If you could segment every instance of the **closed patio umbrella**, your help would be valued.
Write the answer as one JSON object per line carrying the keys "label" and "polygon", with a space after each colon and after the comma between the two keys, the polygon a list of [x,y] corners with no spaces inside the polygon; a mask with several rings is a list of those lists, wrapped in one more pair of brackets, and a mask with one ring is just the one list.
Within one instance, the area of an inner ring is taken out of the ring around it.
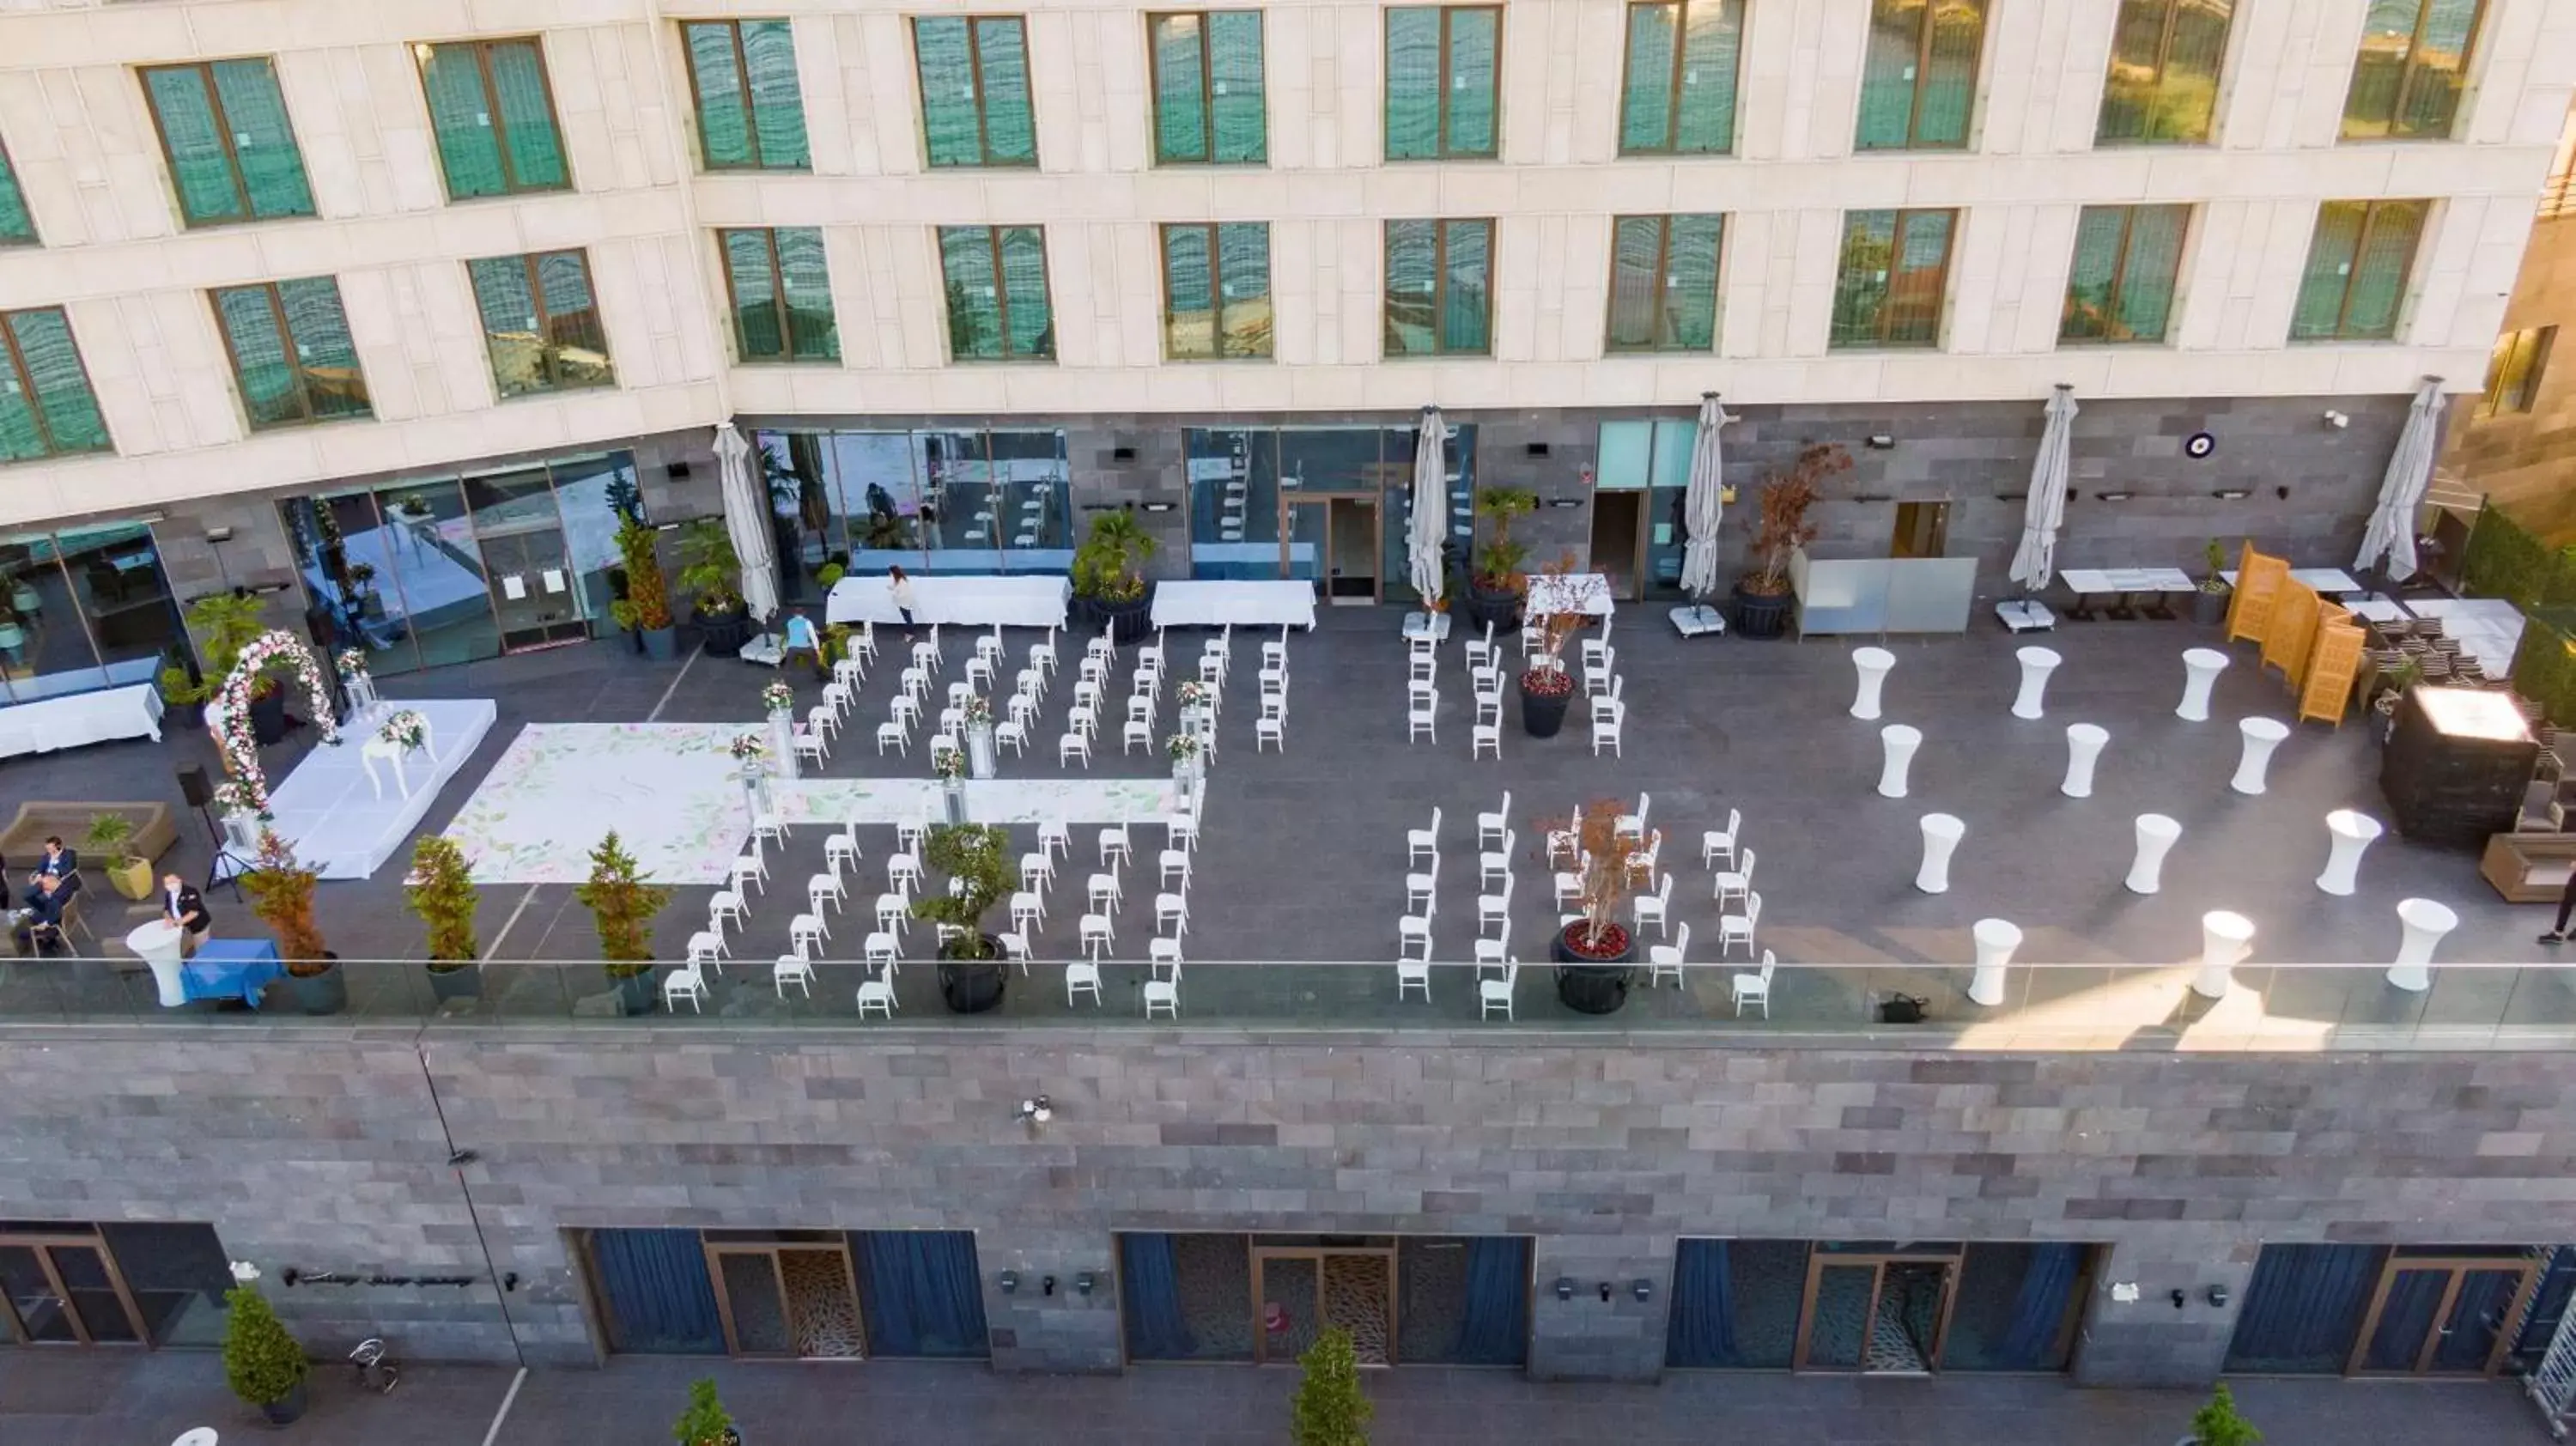
{"label": "closed patio umbrella", "polygon": [[2063,517],[2070,470],[2072,422],[2079,409],[2069,385],[2058,384],[2046,406],[2044,431],[2034,464],[2026,504],[2024,528],[2007,576],[2023,585],[2026,593],[2042,592],[2054,576],[2054,551]]}
{"label": "closed patio umbrella", "polygon": [[779,606],[773,526],[766,488],[756,474],[750,445],[730,420],[716,430],[714,444],[718,459],[726,528],[742,572],[741,590],[751,617],[765,622],[775,616]]}
{"label": "closed patio umbrella", "polygon": [[1446,528],[1446,471],[1443,421],[1436,406],[1426,406],[1422,413],[1414,462],[1411,517],[1407,535],[1407,552],[1410,583],[1426,605],[1442,599],[1445,582],[1442,564],[1442,545]]}
{"label": "closed patio umbrella", "polygon": [[2355,571],[2368,571],[2384,557],[2387,578],[2400,583],[2415,573],[2417,557],[2416,517],[2430,478],[2438,440],[2441,378],[2428,376],[2422,381],[2411,404],[2408,417],[2388,463],[2379,497],[2353,565]]}
{"label": "closed patio umbrella", "polygon": [[1718,553],[1723,513],[1721,428],[1732,419],[1723,411],[1717,392],[1703,393],[1684,498],[1685,545],[1679,582],[1685,594],[1704,601],[1717,591],[1719,578]]}

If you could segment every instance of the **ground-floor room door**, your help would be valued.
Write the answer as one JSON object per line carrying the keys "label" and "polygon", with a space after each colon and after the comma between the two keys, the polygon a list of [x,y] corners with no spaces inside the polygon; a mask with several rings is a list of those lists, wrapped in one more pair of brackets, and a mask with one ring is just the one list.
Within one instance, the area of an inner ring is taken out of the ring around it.
{"label": "ground-floor room door", "polygon": [[1315,495],[1283,494],[1280,503],[1281,577],[1313,581],[1322,602],[1375,602],[1379,596],[1378,498],[1367,495]]}
{"label": "ground-floor room door", "polygon": [[2567,1298],[2567,1271],[2547,1269],[2561,1250],[2510,1246],[2387,1246],[2301,1244],[2264,1246],[2244,1293],[2226,1362],[2230,1373],[2485,1378],[2500,1371],[2532,1330],[2544,1277],[2554,1280],[2546,1324],[2553,1325]]}
{"label": "ground-floor room door", "polygon": [[730,1355],[755,1358],[847,1360],[865,1357],[983,1357],[989,1354],[974,1236],[963,1231],[727,1231],[599,1229],[579,1233],[596,1309],[609,1351],[624,1353]]}
{"label": "ground-floor room door", "polygon": [[28,1345],[143,1345],[146,1340],[143,1316],[116,1262],[96,1235],[0,1234],[0,1289],[5,1291],[7,1323],[11,1338]]}
{"label": "ground-floor room door", "polygon": [[1372,1365],[1438,1364],[1514,1366],[1527,1360],[1532,1243],[1524,1237],[1250,1235],[1208,1232],[1120,1234],[1118,1294],[1128,1355],[1134,1361],[1292,1362],[1331,1325],[1350,1331],[1359,1362]]}
{"label": "ground-floor room door", "polygon": [[1312,1345],[1325,1327],[1338,1326],[1351,1334],[1357,1359],[1363,1365],[1391,1365],[1396,1323],[1394,1249],[1316,1249],[1255,1247],[1252,1256],[1256,1318],[1254,1336],[1256,1360],[1265,1363],[1292,1362]]}
{"label": "ground-floor room door", "polygon": [[1678,1369],[1783,1369],[1910,1374],[1932,1371],[2051,1372],[2067,1368],[2095,1269],[2096,1247],[2077,1243],[1824,1242],[1685,1238],[1678,1242],[1670,1294],[1667,1366]]}
{"label": "ground-floor room door", "polygon": [[2510,1329],[2539,1273],[2539,1260],[2393,1255],[2385,1265],[2350,1368],[2352,1375],[2493,1375],[2500,1366],[2511,1339]]}
{"label": "ground-floor room door", "polygon": [[1939,1360],[1953,1294],[1956,1255],[1838,1254],[1820,1251],[1811,1258],[1806,1306],[1795,1365],[1797,1369],[1892,1374],[1927,1374]]}
{"label": "ground-floor room door", "polygon": [[1594,492],[1589,547],[1591,570],[1604,574],[1614,600],[1633,601],[1643,597],[1646,492],[1602,490]]}

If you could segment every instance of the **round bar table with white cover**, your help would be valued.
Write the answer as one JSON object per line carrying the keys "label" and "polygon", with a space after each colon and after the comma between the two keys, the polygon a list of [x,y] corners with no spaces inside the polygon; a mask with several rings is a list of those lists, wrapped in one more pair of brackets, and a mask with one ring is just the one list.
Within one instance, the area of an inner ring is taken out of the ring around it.
{"label": "round bar table with white cover", "polygon": [[1971,1000],[1979,1005],[1991,1007],[2004,1003],[2006,970],[2023,937],[2023,932],[2015,925],[1998,917],[1975,921],[1971,930],[1976,952],[1976,965],[1968,993]]}
{"label": "round bar table with white cover", "polygon": [[1910,763],[1922,739],[1921,731],[1908,725],[1894,724],[1884,726],[1881,730],[1884,753],[1883,771],[1876,790],[1883,797],[1900,798],[1907,796]]}
{"label": "round bar table with white cover", "polygon": [[2383,833],[2383,826],[2370,816],[2351,810],[2334,810],[2327,815],[2326,822],[2331,840],[2328,863],[2315,882],[2318,889],[2331,895],[2348,896],[2355,892],[2358,866],[2367,847]]}
{"label": "round bar table with white cover", "polygon": [[2401,945],[2386,978],[2391,987],[2418,993],[2430,987],[2430,958],[2443,937],[2459,923],[2455,911],[2431,899],[2407,898],[2396,906],[2402,929]]}
{"label": "round bar table with white cover", "polygon": [[2241,720],[2242,750],[2238,767],[2231,780],[2230,787],[2241,794],[2260,795],[2265,792],[2268,761],[2277,747],[2289,734],[2287,726],[2274,719],[2252,717]]}
{"label": "round bar table with white cover", "polygon": [[2159,891],[2161,869],[2168,854],[2180,837],[2182,827],[2174,818],[2149,812],[2138,816],[2135,822],[2135,853],[2132,867],[2125,880],[2125,887],[2138,894],[2154,894]]}
{"label": "round bar table with white cover", "polygon": [[179,926],[165,919],[155,919],[136,927],[125,938],[125,943],[150,969],[156,984],[158,1005],[167,1008],[179,1007],[187,1002],[182,974],[183,936]]}
{"label": "round bar table with white cover", "polygon": [[1941,813],[1923,815],[1920,822],[1924,848],[1923,857],[1916,881],[1916,887],[1923,892],[1937,894],[1946,892],[1949,887],[1948,870],[1953,853],[1964,834],[1964,822],[1955,816]]}
{"label": "round bar table with white cover", "polygon": [[2207,721],[2209,702],[2217,676],[2227,668],[2230,659],[2224,652],[2204,648],[2192,648],[2182,654],[2186,674],[2186,684],[2176,715],[2179,719],[2196,722]]}
{"label": "round bar table with white cover", "polygon": [[2079,723],[2067,727],[2069,755],[2067,770],[2060,790],[2067,797],[2084,798],[2090,797],[2096,763],[2108,739],[2107,730],[2089,723]]}
{"label": "round bar table with white cover", "polygon": [[2051,649],[2039,647],[2024,647],[2015,652],[2021,667],[2020,687],[2011,710],[2013,716],[2027,720],[2037,720],[2044,716],[2043,697],[2050,675],[2063,659]]}
{"label": "round bar table with white cover", "polygon": [[1878,719],[1881,715],[1881,695],[1885,678],[1896,662],[1895,656],[1887,650],[1876,647],[1864,647],[1854,651],[1852,658],[1857,674],[1857,692],[1849,716],[1866,721]]}
{"label": "round bar table with white cover", "polygon": [[2204,945],[2200,970],[2189,986],[2194,992],[2211,999],[2223,998],[2232,984],[2232,968],[2250,955],[2255,928],[2252,921],[2239,914],[2226,911],[2213,911],[2203,915]]}

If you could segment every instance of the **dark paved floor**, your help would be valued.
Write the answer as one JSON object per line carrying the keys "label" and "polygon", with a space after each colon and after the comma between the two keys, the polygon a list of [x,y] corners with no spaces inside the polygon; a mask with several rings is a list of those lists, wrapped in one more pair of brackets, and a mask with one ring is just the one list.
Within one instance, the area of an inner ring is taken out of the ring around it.
{"label": "dark paved floor", "polygon": [[[896,1362],[791,1366],[626,1358],[601,1371],[531,1373],[491,1446],[582,1446],[665,1441],[693,1375],[713,1373],[750,1446],[842,1446],[855,1442],[963,1446],[1039,1440],[1073,1446],[1279,1446],[1296,1373],[1238,1367],[1141,1369],[1118,1378],[1001,1378],[978,1366]],[[1918,1443],[1930,1446],[2172,1446],[2199,1400],[2192,1392],[2077,1390],[2061,1379],[1955,1376],[1907,1381],[1684,1372],[1653,1386],[1535,1385],[1509,1372],[1408,1368],[1363,1377],[1377,1410],[1371,1438],[1387,1446],[1485,1446],[1497,1442],[1619,1442],[1631,1446],[1748,1442],[1801,1446]],[[501,1369],[413,1368],[392,1397],[359,1395],[336,1370],[316,1375],[311,1412],[293,1427],[273,1431],[225,1393],[213,1353],[75,1356],[0,1350],[0,1446],[163,1446],[189,1427],[212,1426],[226,1443],[271,1440],[303,1446],[481,1446],[513,1376]],[[2510,1446],[2550,1439],[2516,1385],[2252,1380],[2237,1384],[2239,1404],[2272,1446],[2404,1446],[2471,1441]]]}
{"label": "dark paved floor", "polygon": [[[1555,740],[1531,740],[1507,719],[1502,762],[1467,757],[1468,700],[1459,647],[1444,649],[1439,744],[1404,741],[1404,655],[1391,609],[1326,609],[1317,633],[1292,638],[1288,751],[1252,749],[1254,633],[1240,633],[1191,898],[1190,960],[1363,961],[1365,969],[1192,972],[1183,999],[1196,1020],[1474,1022],[1477,1004],[1464,967],[1442,972],[1432,1002],[1393,1003],[1395,920],[1403,908],[1403,832],[1445,811],[1435,957],[1463,967],[1474,933],[1478,874],[1473,817],[1510,793],[1519,839],[1511,940],[1523,961],[1542,961],[1555,913],[1535,851],[1542,818],[1594,800],[1651,797],[1693,963],[1715,963],[1717,915],[1697,838],[1740,808],[1764,904],[1759,940],[1789,964],[1845,967],[1782,973],[1773,1014],[1785,1027],[1856,1028],[1871,998],[1895,988],[1932,997],[1936,1017],[1975,1022],[1987,1044],[2157,1041],[2392,1042],[2429,1020],[2470,1041],[2499,1022],[2576,1027],[2576,993],[2552,975],[2454,967],[2424,996],[2388,990],[2379,975],[2396,942],[2395,900],[2423,894],[2460,911],[2444,963],[2539,961],[2540,910],[2505,907],[2476,873],[2474,855],[2384,838],[2369,851],[2354,898],[2317,892],[2329,809],[2384,811],[2369,729],[2302,724],[2276,756],[2264,797],[2229,792],[2240,716],[2288,716],[2286,689],[2242,652],[2221,680],[2209,724],[2174,719],[2182,650],[2212,637],[2183,623],[2073,623],[2049,641],[2062,655],[2042,723],[2011,719],[2016,641],[1982,626],[1961,637],[1896,640],[1885,717],[1924,730],[1909,800],[1878,798],[1879,726],[1846,717],[1853,673],[1842,642],[1679,641],[1651,610],[1632,609],[1614,634],[1630,712],[1623,756],[1594,756],[1576,725]],[[713,657],[660,666],[597,644],[382,680],[388,696],[495,696],[500,723],[426,821],[442,828],[524,722],[751,720],[765,672]],[[772,868],[785,889],[754,901],[754,921],[713,1004],[728,1019],[851,1013],[857,966],[830,966],[813,1004],[779,1005],[767,982],[799,881],[822,867],[819,830],[803,830]],[[173,767],[212,756],[201,735],[0,764],[7,796],[161,798],[178,807]],[[486,888],[481,933],[493,960],[581,960],[596,940],[569,886]],[[322,886],[321,923],[343,958],[418,959],[421,939],[391,865],[372,880]],[[2012,1009],[1981,1016],[1963,1001],[1971,921],[1989,915],[2021,925],[2023,962],[2147,966],[2152,972],[2016,970]],[[2203,911],[2246,912],[2260,928],[2241,996],[2211,1011],[2183,995]],[[831,775],[921,775],[924,754],[879,757],[869,740],[896,683],[891,630]],[[493,976],[485,1013],[561,1017],[603,986],[589,967]],[[1616,1015],[1623,1027],[1732,1021],[1725,969],[1701,968],[1690,983]],[[2135,814],[2171,813],[2186,830],[2156,897],[2124,891]],[[1938,808],[1967,821],[1947,895],[1914,890],[1921,814]],[[1116,955],[1139,960],[1151,928],[1156,829],[1139,827]],[[2092,799],[2061,797],[2065,725],[2082,720],[2111,730]],[[1096,865],[1092,829],[1076,826],[1076,852],[1037,944],[1041,959],[1076,953],[1068,895]],[[361,1007],[412,1015],[431,1007],[418,973],[349,970]],[[1004,761],[1004,776],[1054,776],[1075,639],[1027,759]],[[706,888],[685,888],[661,922],[659,950],[672,958],[703,919]],[[1095,775],[1160,773],[1161,760],[1116,751],[1123,658]],[[1008,1006],[1033,1018],[1065,1018],[1059,972],[1044,965]],[[873,829],[852,891],[859,909],[880,889],[893,830]],[[907,1023],[934,1023],[935,987],[925,967],[900,978]],[[0,1014],[78,1009],[20,979],[0,991]],[[1112,969],[1106,1014],[1134,1014],[1143,969]],[[1540,979],[1523,979],[1521,1013],[1572,1025]],[[192,815],[170,862],[199,872],[207,850]],[[834,955],[855,953],[864,924],[834,920]],[[2271,975],[2267,963],[2345,963],[2353,969]],[[949,678],[958,676],[972,636],[948,633]],[[1204,632],[1171,634],[1175,661],[1195,658]],[[281,777],[302,743],[289,741],[269,761]],[[111,938],[130,922],[109,909],[95,920]]]}

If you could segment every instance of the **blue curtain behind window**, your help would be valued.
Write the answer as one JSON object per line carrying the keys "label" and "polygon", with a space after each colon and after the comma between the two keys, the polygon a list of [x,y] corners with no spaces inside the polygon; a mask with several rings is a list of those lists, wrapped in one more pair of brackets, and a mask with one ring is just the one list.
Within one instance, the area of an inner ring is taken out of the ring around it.
{"label": "blue curtain behind window", "polygon": [[1455,1355],[1459,1363],[1517,1365],[1525,1360],[1529,1240],[1517,1237],[1475,1237],[1468,1242],[1466,1257],[1466,1301]]}
{"label": "blue curtain behind window", "polygon": [[989,1354],[977,1256],[971,1231],[886,1231],[855,1234],[862,1267],[863,1308],[871,1356],[983,1357]]}
{"label": "blue curtain behind window", "polygon": [[2077,1244],[2034,1244],[2014,1306],[2009,1328],[1997,1347],[1995,1370],[2056,1370],[2055,1349],[2065,1317],[2083,1247]]}
{"label": "blue curtain behind window", "polygon": [[2343,1371],[2386,1252],[2381,1247],[2319,1245],[2265,1246],[2248,1285],[2226,1363],[2228,1372],[2337,1374]]}
{"label": "blue curtain behind window", "polygon": [[1196,1351],[1196,1342],[1186,1326],[1181,1304],[1176,1259],[1171,1236],[1159,1233],[1130,1233],[1119,1236],[1129,1355],[1138,1359],[1189,1359]]}
{"label": "blue curtain behind window", "polygon": [[684,1229],[602,1229],[591,1232],[592,1255],[606,1307],[614,1349],[625,1352],[658,1353],[720,1353],[725,1349],[717,1305],[698,1232]]}
{"label": "blue curtain behind window", "polygon": [[1731,1276],[1725,1240],[1683,1239],[1678,1245],[1668,1336],[1668,1364],[1675,1367],[1716,1367],[1736,1364]]}

